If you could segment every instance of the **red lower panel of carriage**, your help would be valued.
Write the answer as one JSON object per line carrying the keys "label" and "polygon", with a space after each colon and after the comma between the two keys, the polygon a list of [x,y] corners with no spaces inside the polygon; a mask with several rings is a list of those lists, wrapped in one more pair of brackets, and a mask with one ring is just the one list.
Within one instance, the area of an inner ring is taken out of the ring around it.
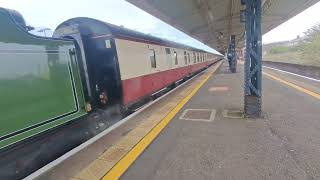
{"label": "red lower panel of carriage", "polygon": [[160,72],[133,78],[125,80],[122,81],[123,97],[123,104],[126,105],[139,101],[140,98],[144,97],[153,93],[173,83],[174,82],[179,80],[187,76],[191,73],[195,72],[205,67],[211,63],[215,62],[213,61],[209,61],[207,62],[201,63],[194,65],[183,67],[178,68]]}

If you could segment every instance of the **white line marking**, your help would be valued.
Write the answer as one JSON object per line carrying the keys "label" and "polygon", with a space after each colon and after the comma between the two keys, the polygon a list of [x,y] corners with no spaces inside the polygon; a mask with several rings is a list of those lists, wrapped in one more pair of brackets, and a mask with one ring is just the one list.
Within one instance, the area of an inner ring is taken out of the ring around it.
{"label": "white line marking", "polygon": [[[214,109],[186,109],[181,115],[179,118],[179,119],[184,120],[193,121],[208,122],[214,121],[216,113],[216,110]],[[204,111],[211,112],[210,115],[209,119],[199,119],[185,118],[185,115],[190,111]]]}
{"label": "white line marking", "polygon": [[[234,110],[223,110],[222,115],[224,116],[222,117],[236,119],[240,119],[244,118],[243,113],[242,111]],[[237,113],[241,116],[233,115],[228,115],[228,112]]]}
{"label": "white line marking", "polygon": [[[63,155],[62,156],[43,167],[26,177],[22,180],[31,180],[41,176],[42,175],[46,172],[60,164],[64,161],[73,156],[79,152],[97,141],[114,130],[134,117],[152,105],[169,95],[174,92],[179,88],[195,78],[202,74],[203,74],[203,72],[207,70],[207,69],[199,73],[195,75],[195,76],[181,84],[167,93],[153,101],[147,104],[137,111],[133,113],[127,117],[121,120],[107,129],[92,138],[80,145],[68,152]],[[213,66],[215,65],[214,63]]]}
{"label": "white line marking", "polygon": [[286,71],[270,67],[266,66],[262,66],[265,68],[274,70],[285,73],[289,74],[303,78],[314,81],[319,82],[320,82],[320,80],[305,76],[301,75]]}

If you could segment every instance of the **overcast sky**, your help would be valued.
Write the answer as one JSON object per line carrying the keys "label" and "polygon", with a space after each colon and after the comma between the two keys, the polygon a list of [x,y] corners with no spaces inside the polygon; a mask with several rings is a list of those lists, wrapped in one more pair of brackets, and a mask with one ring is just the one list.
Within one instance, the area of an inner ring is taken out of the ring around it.
{"label": "overcast sky", "polygon": [[308,29],[317,24],[320,23],[320,2],[316,3],[316,4],[294,17],[289,20],[276,28],[263,36],[263,43],[267,43],[281,41],[290,40],[295,39],[298,35],[302,36],[304,31],[305,33]]}
{"label": "overcast sky", "polygon": [[[48,27],[54,30],[61,22],[74,17],[89,17],[99,19],[117,25],[122,25],[128,28],[151,34],[157,36],[203,49],[210,50],[210,48],[196,40],[177,30],[165,23],[123,0],[56,0],[52,1],[46,0],[0,0],[0,7],[10,8],[19,11],[30,25],[37,27]],[[309,28],[319,22],[320,12],[320,3],[317,4],[298,15],[267,34],[263,38],[264,43],[294,39],[297,35],[301,35]]]}

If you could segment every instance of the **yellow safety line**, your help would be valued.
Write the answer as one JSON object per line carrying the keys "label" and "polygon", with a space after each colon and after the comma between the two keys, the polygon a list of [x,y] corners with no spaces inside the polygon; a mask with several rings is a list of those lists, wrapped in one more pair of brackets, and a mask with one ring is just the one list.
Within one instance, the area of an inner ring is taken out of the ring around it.
{"label": "yellow safety line", "polygon": [[160,133],[169,123],[175,116],[183,107],[196,93],[206,82],[211,76],[218,68],[221,64],[221,62],[220,61],[213,73],[211,73],[200,83],[194,88],[190,94],[189,94],[183,99],[162,119],[144,138],[139,141],[139,143],[134,146],[131,151],[130,151],[101,179],[105,180],[111,180],[120,178],[121,176],[131,165],[138,157]]}
{"label": "yellow safety line", "polygon": [[311,96],[317,99],[320,99],[320,94],[313,92],[307,89],[292,83],[284,80],[268,73],[264,72],[262,73],[274,79],[291,87],[295,89]]}

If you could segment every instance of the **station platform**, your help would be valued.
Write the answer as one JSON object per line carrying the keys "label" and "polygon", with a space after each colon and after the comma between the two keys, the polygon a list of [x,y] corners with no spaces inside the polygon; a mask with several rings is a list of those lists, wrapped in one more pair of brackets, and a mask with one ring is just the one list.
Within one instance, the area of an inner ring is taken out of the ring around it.
{"label": "station platform", "polygon": [[136,180],[147,179],[238,179],[320,179],[320,83],[312,80],[268,68],[263,68],[263,117],[259,119],[248,119],[243,116],[243,66],[239,64],[238,73],[230,73],[227,64],[221,62],[209,68],[161,99],[134,115],[129,120],[88,146],[50,166],[46,167],[30,178],[41,179],[124,179]]}

